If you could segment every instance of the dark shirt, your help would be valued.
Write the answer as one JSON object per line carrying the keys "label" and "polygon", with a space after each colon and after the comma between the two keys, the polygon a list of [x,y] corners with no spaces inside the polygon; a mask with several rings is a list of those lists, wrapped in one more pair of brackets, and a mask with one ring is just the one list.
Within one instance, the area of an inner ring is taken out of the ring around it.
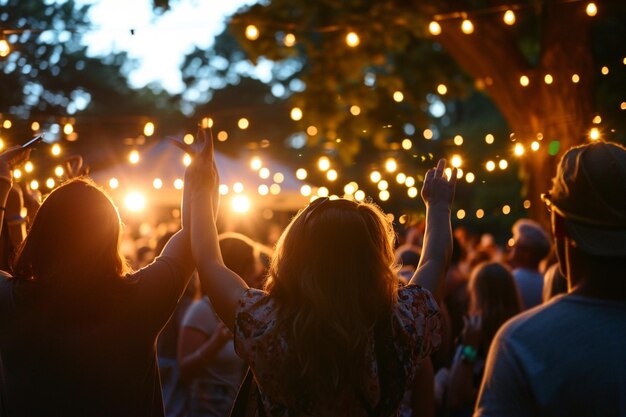
{"label": "dark shirt", "polygon": [[172,313],[188,281],[183,268],[170,258],[160,256],[155,262],[127,277],[128,285],[108,303],[105,313],[95,315],[95,320],[79,320],[82,311],[76,311],[77,319],[64,323],[46,316],[42,309],[16,296],[17,280],[0,278],[0,408],[2,417],[26,416],[163,416],[164,412],[155,349],[156,337]]}

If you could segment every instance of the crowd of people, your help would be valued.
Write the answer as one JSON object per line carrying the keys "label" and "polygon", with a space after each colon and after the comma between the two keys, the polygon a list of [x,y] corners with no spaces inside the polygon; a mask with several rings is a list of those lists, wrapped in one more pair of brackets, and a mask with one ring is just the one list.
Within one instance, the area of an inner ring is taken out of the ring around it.
{"label": "crowd of people", "polygon": [[444,159],[426,173],[421,194],[426,207],[426,219],[397,236],[388,217],[374,203],[318,198],[296,214],[272,249],[237,232],[218,234],[219,180],[210,139],[200,149],[185,148],[194,158],[186,172],[179,231],[163,225],[154,244],[125,245],[134,251],[132,266],[124,254],[120,218],[114,203],[74,165],[68,168],[77,174],[39,202],[37,194],[12,181],[11,169],[28,159],[28,153],[14,147],[0,155],[0,203],[2,275],[0,279],[0,416],[166,416],[170,417],[265,416],[447,417],[458,416],[626,416],[626,209],[626,147],[601,141],[568,150],[561,159],[551,190],[542,197],[550,213],[551,231],[529,218],[515,222],[508,245],[502,249],[490,235],[474,235],[462,227],[453,230],[449,219],[457,175],[446,176]]}

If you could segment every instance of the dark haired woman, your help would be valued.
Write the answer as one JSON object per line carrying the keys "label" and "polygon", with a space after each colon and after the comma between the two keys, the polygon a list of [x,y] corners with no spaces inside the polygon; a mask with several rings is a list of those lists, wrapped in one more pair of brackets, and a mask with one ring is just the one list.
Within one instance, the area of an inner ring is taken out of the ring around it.
{"label": "dark haired woman", "polygon": [[473,270],[469,284],[469,293],[470,297],[469,316],[465,318],[465,325],[461,336],[462,342],[458,347],[452,366],[448,389],[447,404],[452,416],[471,416],[473,411],[484,369],[485,360],[492,340],[500,327],[509,319],[521,312],[521,303],[517,288],[511,271],[501,263],[493,262],[480,264]]}
{"label": "dark haired woman", "polygon": [[119,250],[121,225],[118,211],[109,197],[89,180],[80,178],[69,181],[53,191],[45,198],[32,223],[29,233],[17,252],[12,275],[6,274],[0,279],[0,358],[1,372],[0,391],[3,416],[163,416],[163,407],[155,351],[155,338],[168,319],[185,287],[194,267],[186,227],[172,238],[156,261],[139,271],[131,274]]}

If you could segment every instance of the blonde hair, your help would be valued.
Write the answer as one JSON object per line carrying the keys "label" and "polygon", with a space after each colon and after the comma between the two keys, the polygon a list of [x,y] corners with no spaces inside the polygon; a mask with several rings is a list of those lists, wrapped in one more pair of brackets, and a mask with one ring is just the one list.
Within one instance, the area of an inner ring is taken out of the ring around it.
{"label": "blonde hair", "polygon": [[314,202],[296,215],[279,240],[270,267],[268,280],[265,287],[275,301],[278,309],[277,326],[288,335],[289,350],[280,371],[290,398],[302,401],[317,401],[323,398],[332,398],[334,394],[349,386],[362,386],[367,341],[376,321],[389,315],[392,307],[396,303],[398,282],[393,247],[395,236],[391,223],[377,206],[371,203],[359,203],[344,199],[334,200],[327,199]]}

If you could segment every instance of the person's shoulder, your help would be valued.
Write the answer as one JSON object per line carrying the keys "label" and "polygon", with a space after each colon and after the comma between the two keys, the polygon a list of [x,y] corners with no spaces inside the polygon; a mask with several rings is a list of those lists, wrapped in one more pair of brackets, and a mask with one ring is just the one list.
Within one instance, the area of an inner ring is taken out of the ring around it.
{"label": "person's shoulder", "polygon": [[398,295],[397,299],[400,307],[405,306],[411,306],[415,307],[419,306],[428,310],[434,311],[438,311],[439,308],[431,292],[421,286],[414,284],[409,284],[398,289]]}
{"label": "person's shoulder", "polygon": [[498,333],[500,337],[525,339],[530,334],[542,333],[549,330],[552,326],[558,326],[560,318],[563,318],[563,310],[569,308],[564,295],[553,298],[548,302],[527,310],[513,317],[503,324]]}

